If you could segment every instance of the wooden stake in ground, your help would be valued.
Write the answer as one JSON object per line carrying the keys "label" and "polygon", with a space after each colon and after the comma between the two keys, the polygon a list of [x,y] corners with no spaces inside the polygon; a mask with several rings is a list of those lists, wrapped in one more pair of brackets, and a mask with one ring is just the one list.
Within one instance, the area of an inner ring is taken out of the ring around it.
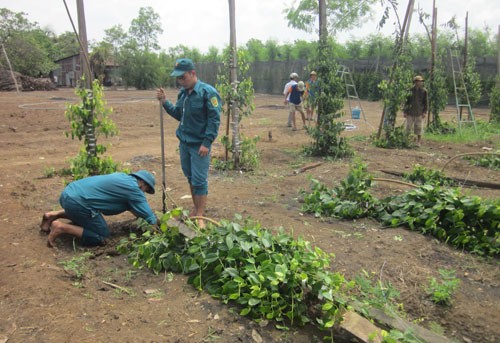
{"label": "wooden stake in ground", "polygon": [[19,87],[16,79],[13,72],[11,64],[4,46],[2,43],[2,50],[4,54],[8,64],[11,75],[12,78],[16,87],[16,90],[18,94],[19,92]]}

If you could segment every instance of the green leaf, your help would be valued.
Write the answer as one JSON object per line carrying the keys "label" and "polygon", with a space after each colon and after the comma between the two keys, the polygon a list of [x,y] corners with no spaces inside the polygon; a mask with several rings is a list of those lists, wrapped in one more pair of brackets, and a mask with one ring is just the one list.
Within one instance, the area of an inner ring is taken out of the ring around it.
{"label": "green leaf", "polygon": [[333,304],[332,302],[328,302],[326,303],[322,306],[322,310],[324,311],[328,311],[333,308]]}
{"label": "green leaf", "polygon": [[232,235],[228,235],[225,240],[226,242],[226,246],[227,244],[228,249],[232,249],[234,247]]}
{"label": "green leaf", "polygon": [[249,307],[245,308],[240,311],[240,315],[242,316],[246,316],[249,312],[250,314],[251,309],[252,308]]}
{"label": "green leaf", "polygon": [[260,303],[261,301],[260,299],[254,298],[250,298],[248,302],[248,305],[253,307],[254,306]]}

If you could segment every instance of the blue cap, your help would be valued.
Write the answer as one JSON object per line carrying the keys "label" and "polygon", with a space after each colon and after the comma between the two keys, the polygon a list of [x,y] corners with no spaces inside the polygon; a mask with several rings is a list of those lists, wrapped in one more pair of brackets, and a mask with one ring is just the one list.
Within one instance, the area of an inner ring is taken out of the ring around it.
{"label": "blue cap", "polygon": [[155,179],[153,175],[149,172],[145,170],[140,170],[136,172],[129,175],[131,175],[142,180],[149,186],[150,190],[151,191],[147,193],[154,194],[155,192],[155,188],[154,190],[155,184]]}
{"label": "blue cap", "polygon": [[195,69],[194,63],[189,59],[185,58],[180,58],[182,59],[177,59],[175,65],[173,72],[172,71],[171,76],[177,77],[181,76],[187,72]]}

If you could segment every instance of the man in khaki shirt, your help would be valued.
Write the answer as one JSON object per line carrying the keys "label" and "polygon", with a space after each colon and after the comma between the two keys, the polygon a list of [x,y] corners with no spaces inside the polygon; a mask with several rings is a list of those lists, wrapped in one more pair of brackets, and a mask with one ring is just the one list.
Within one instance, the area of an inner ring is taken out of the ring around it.
{"label": "man in khaki shirt", "polygon": [[413,79],[414,85],[411,90],[411,94],[407,99],[404,109],[404,116],[406,119],[406,132],[409,133],[413,129],[414,134],[417,136],[417,144],[419,147],[421,143],[422,127],[422,122],[427,112],[428,106],[428,101],[427,90],[423,86],[424,80],[422,76],[418,75]]}

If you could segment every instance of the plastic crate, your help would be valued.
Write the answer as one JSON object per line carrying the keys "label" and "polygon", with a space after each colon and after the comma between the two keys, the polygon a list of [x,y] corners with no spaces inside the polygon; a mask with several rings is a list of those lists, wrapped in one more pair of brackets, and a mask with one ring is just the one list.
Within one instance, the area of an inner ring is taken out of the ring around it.
{"label": "plastic crate", "polygon": [[361,109],[356,107],[352,109],[352,119],[360,119]]}

